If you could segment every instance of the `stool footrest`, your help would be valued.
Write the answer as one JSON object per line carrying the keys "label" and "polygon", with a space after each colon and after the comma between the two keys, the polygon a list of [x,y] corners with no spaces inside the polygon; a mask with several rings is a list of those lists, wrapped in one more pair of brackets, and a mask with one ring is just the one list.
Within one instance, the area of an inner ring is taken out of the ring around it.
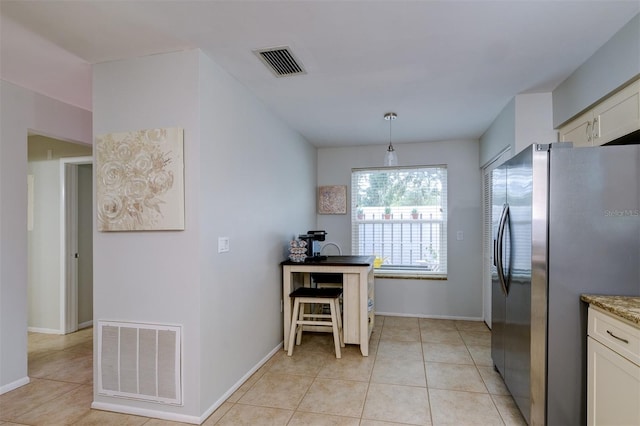
{"label": "stool footrest", "polygon": [[330,319],[332,318],[330,314],[303,314],[303,318],[325,318]]}
{"label": "stool footrest", "polygon": [[303,320],[299,320],[295,322],[298,325],[311,325],[324,326],[331,327],[332,325],[333,324],[326,322],[328,321],[319,321]]}

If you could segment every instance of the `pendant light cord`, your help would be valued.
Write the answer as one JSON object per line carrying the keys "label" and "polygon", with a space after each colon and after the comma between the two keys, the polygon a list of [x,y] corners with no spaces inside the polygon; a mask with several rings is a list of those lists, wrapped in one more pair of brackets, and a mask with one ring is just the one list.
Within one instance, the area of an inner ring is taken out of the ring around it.
{"label": "pendant light cord", "polygon": [[391,116],[389,119],[389,144],[388,151],[394,151],[394,149],[392,145],[392,123],[393,119]]}

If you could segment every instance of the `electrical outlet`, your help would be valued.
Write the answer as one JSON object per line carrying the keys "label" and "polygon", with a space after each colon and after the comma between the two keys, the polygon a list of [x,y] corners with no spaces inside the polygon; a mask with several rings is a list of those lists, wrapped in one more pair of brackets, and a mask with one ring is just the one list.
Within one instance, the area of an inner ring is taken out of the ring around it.
{"label": "electrical outlet", "polygon": [[462,241],[464,238],[463,231],[457,231],[457,239],[458,241]]}
{"label": "electrical outlet", "polygon": [[231,251],[230,250],[229,239],[229,237],[219,237],[218,240],[218,253],[222,253]]}

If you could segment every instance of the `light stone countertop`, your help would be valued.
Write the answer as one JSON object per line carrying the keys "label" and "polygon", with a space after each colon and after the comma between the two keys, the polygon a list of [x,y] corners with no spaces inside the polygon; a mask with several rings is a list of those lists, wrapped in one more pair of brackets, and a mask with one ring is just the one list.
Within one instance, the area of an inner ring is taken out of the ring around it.
{"label": "light stone countertop", "polygon": [[612,314],[627,320],[634,324],[636,327],[640,328],[640,297],[626,296],[594,295],[588,294],[581,295],[581,300],[598,307]]}

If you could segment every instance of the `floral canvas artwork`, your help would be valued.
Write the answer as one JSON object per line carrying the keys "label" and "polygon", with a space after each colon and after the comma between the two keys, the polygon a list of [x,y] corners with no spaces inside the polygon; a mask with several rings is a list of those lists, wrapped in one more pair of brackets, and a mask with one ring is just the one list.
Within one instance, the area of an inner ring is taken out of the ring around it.
{"label": "floral canvas artwork", "polygon": [[318,214],[346,214],[346,186],[320,186],[318,189]]}
{"label": "floral canvas artwork", "polygon": [[100,231],[184,230],[184,193],[183,128],[161,128],[103,135],[96,138],[96,165],[97,227]]}

